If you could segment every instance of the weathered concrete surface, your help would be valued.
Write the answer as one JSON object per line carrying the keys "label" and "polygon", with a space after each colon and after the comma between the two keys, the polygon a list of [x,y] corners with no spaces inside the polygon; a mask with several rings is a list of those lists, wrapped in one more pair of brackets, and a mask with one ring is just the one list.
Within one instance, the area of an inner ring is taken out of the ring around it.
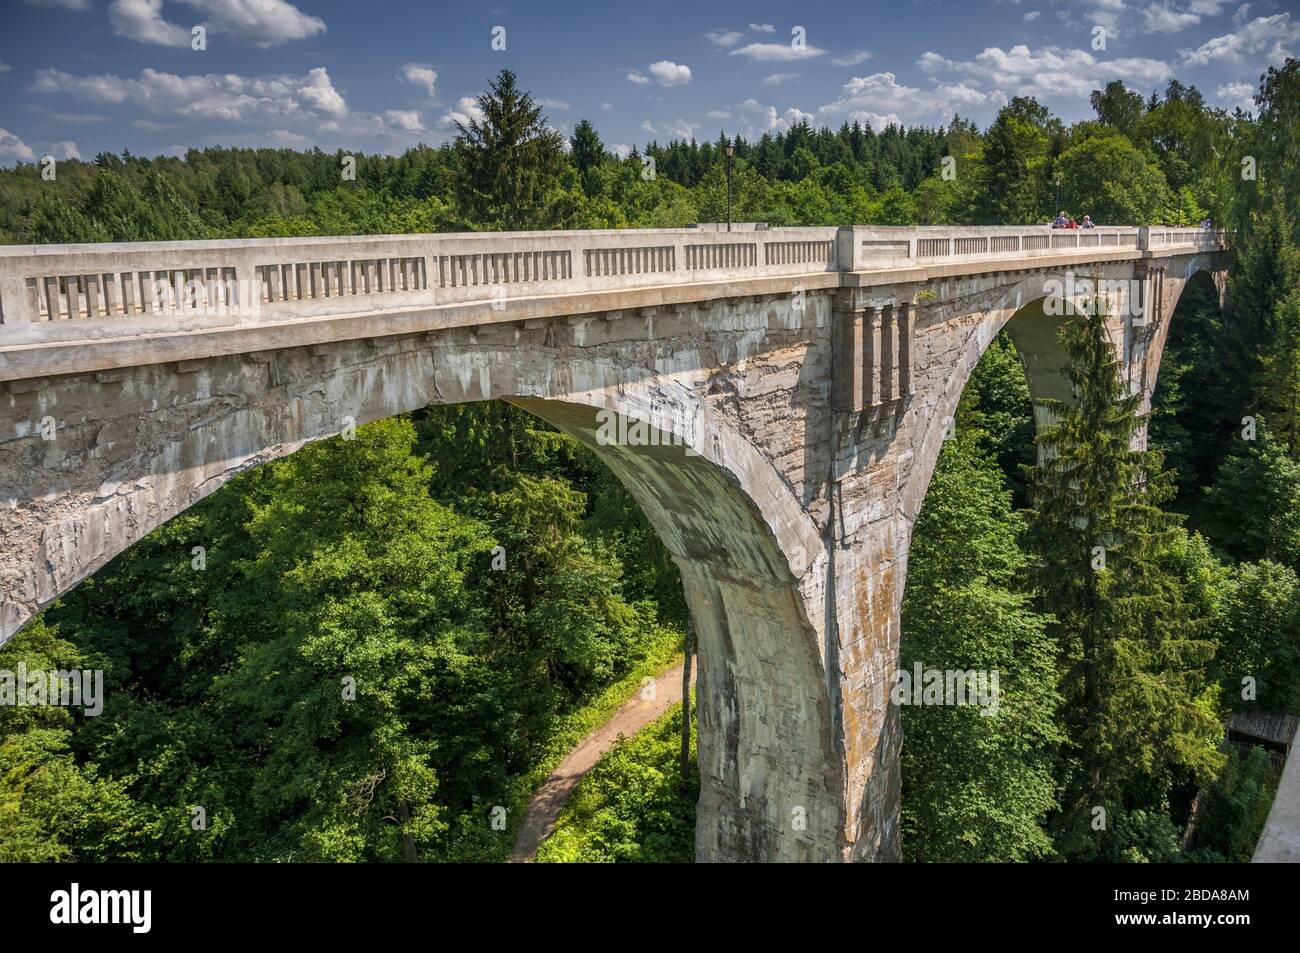
{"label": "weathered concrete surface", "polygon": [[[382,336],[358,337],[356,328],[302,347],[288,327],[244,353],[226,339],[215,353],[188,351],[185,359],[10,380],[0,397],[1,583],[0,638],[152,529],[242,471],[349,426],[434,404],[508,398],[594,446],[638,500],[679,566],[700,639],[699,745],[702,786],[696,852],[700,860],[887,860],[899,857],[899,716],[887,698],[898,655],[899,619],[911,530],[965,381],[994,334],[1005,324],[1021,343],[1034,396],[1067,396],[1059,373],[1064,360],[1041,304],[1048,280],[1060,277],[1060,265],[1029,259],[1011,268],[965,264],[877,274],[842,273],[835,288],[787,278],[758,294],[545,317],[483,311],[484,324],[419,330],[389,325]],[[1114,319],[1111,333],[1134,386],[1149,397],[1179,282],[1218,263],[1215,254],[1192,251],[1159,259],[1168,273],[1150,322]],[[652,425],[655,446],[606,445],[599,437],[608,412]],[[1099,256],[1094,268],[1104,277],[1127,281],[1152,265],[1137,252]],[[96,344],[75,352],[89,361]]]}

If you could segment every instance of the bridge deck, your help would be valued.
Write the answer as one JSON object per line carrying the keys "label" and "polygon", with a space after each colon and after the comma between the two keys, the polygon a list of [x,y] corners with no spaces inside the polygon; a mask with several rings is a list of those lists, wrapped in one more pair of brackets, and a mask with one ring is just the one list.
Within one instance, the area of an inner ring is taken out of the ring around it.
{"label": "bridge deck", "polygon": [[1044,226],[916,227],[851,226],[736,230],[687,229],[436,234],[86,245],[0,246],[0,381],[304,344],[558,316],[692,303],[703,300],[912,281],[983,272],[1082,265],[1223,248],[1223,232],[1186,228],[1128,227],[1064,230]]}

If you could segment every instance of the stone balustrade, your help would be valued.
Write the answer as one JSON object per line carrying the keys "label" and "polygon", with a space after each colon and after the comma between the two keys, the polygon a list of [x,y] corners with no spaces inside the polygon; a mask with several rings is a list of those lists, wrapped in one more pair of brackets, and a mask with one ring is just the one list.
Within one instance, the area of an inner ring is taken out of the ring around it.
{"label": "stone balustrade", "polygon": [[0,344],[21,344],[151,333],[183,317],[187,329],[477,303],[493,305],[511,298],[577,295],[651,287],[844,272],[892,271],[940,264],[1118,253],[1168,252],[1174,249],[1220,247],[1223,231],[1151,226],[1065,230],[1039,226],[955,227],[877,226],[770,228],[748,226],[730,232],[712,227],[673,229],[468,233],[70,245],[0,246]]}

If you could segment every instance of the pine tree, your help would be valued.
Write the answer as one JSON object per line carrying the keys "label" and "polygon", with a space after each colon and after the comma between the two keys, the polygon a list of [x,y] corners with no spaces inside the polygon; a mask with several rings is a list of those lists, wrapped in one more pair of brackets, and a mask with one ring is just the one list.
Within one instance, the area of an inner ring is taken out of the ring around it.
{"label": "pine tree", "polygon": [[604,146],[592,123],[584,118],[576,125],[573,135],[570,139],[572,157],[580,175],[585,176],[588,170],[597,166],[606,158]]}
{"label": "pine tree", "polygon": [[544,227],[551,193],[557,188],[564,161],[561,136],[548,126],[540,108],[528,93],[519,88],[515,72],[502,70],[477,102],[483,118],[457,123],[460,133],[455,142],[462,169],[458,195],[468,219],[483,226],[514,230]]}
{"label": "pine tree", "polygon": [[[1060,661],[1063,722],[1068,738],[1058,846],[1068,856],[1082,858],[1117,855],[1107,840],[1120,837],[1125,811],[1161,802],[1174,774],[1208,778],[1222,761],[1215,749],[1220,734],[1203,668],[1214,651],[1177,578],[1162,558],[1179,533],[1178,519],[1160,510],[1160,503],[1172,496],[1172,480],[1157,452],[1140,449],[1140,394],[1127,392],[1107,334],[1104,309],[1088,306],[1065,326],[1060,339],[1071,363],[1063,369],[1072,386],[1075,401],[1047,403],[1055,422],[1043,428],[1038,439],[1047,452],[1030,474],[1035,509],[1029,539],[1039,562],[1041,608],[1054,614]],[[1106,829],[1096,832],[1097,806],[1106,809]]]}

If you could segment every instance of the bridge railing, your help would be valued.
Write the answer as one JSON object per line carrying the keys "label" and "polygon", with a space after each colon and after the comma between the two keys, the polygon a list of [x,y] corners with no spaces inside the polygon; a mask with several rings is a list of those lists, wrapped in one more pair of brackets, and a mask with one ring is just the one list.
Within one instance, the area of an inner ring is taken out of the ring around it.
{"label": "bridge railing", "polygon": [[446,305],[506,303],[510,298],[603,293],[638,288],[857,271],[904,269],[944,263],[1188,247],[1218,247],[1222,232],[1162,227],[1054,230],[1044,226],[966,227],[848,227],[809,228],[685,229],[472,233],[79,245],[0,246],[0,343],[21,344],[164,332]]}
{"label": "bridge railing", "polygon": [[855,226],[841,230],[840,259],[853,262],[850,270],[863,271],[901,269],[941,263],[981,260],[995,261],[1097,252],[1143,251],[1178,247],[1219,248],[1225,239],[1223,230],[1153,227],[1098,227],[1090,229],[1054,229],[1049,226],[983,226],[967,227]]}
{"label": "bridge railing", "polygon": [[464,303],[505,301],[509,298],[616,291],[628,288],[836,272],[837,227],[726,231],[694,229],[522,232],[82,245],[0,246],[0,338],[31,337],[39,324],[41,340],[85,338],[99,328],[106,334],[148,333],[180,320],[185,329]]}

